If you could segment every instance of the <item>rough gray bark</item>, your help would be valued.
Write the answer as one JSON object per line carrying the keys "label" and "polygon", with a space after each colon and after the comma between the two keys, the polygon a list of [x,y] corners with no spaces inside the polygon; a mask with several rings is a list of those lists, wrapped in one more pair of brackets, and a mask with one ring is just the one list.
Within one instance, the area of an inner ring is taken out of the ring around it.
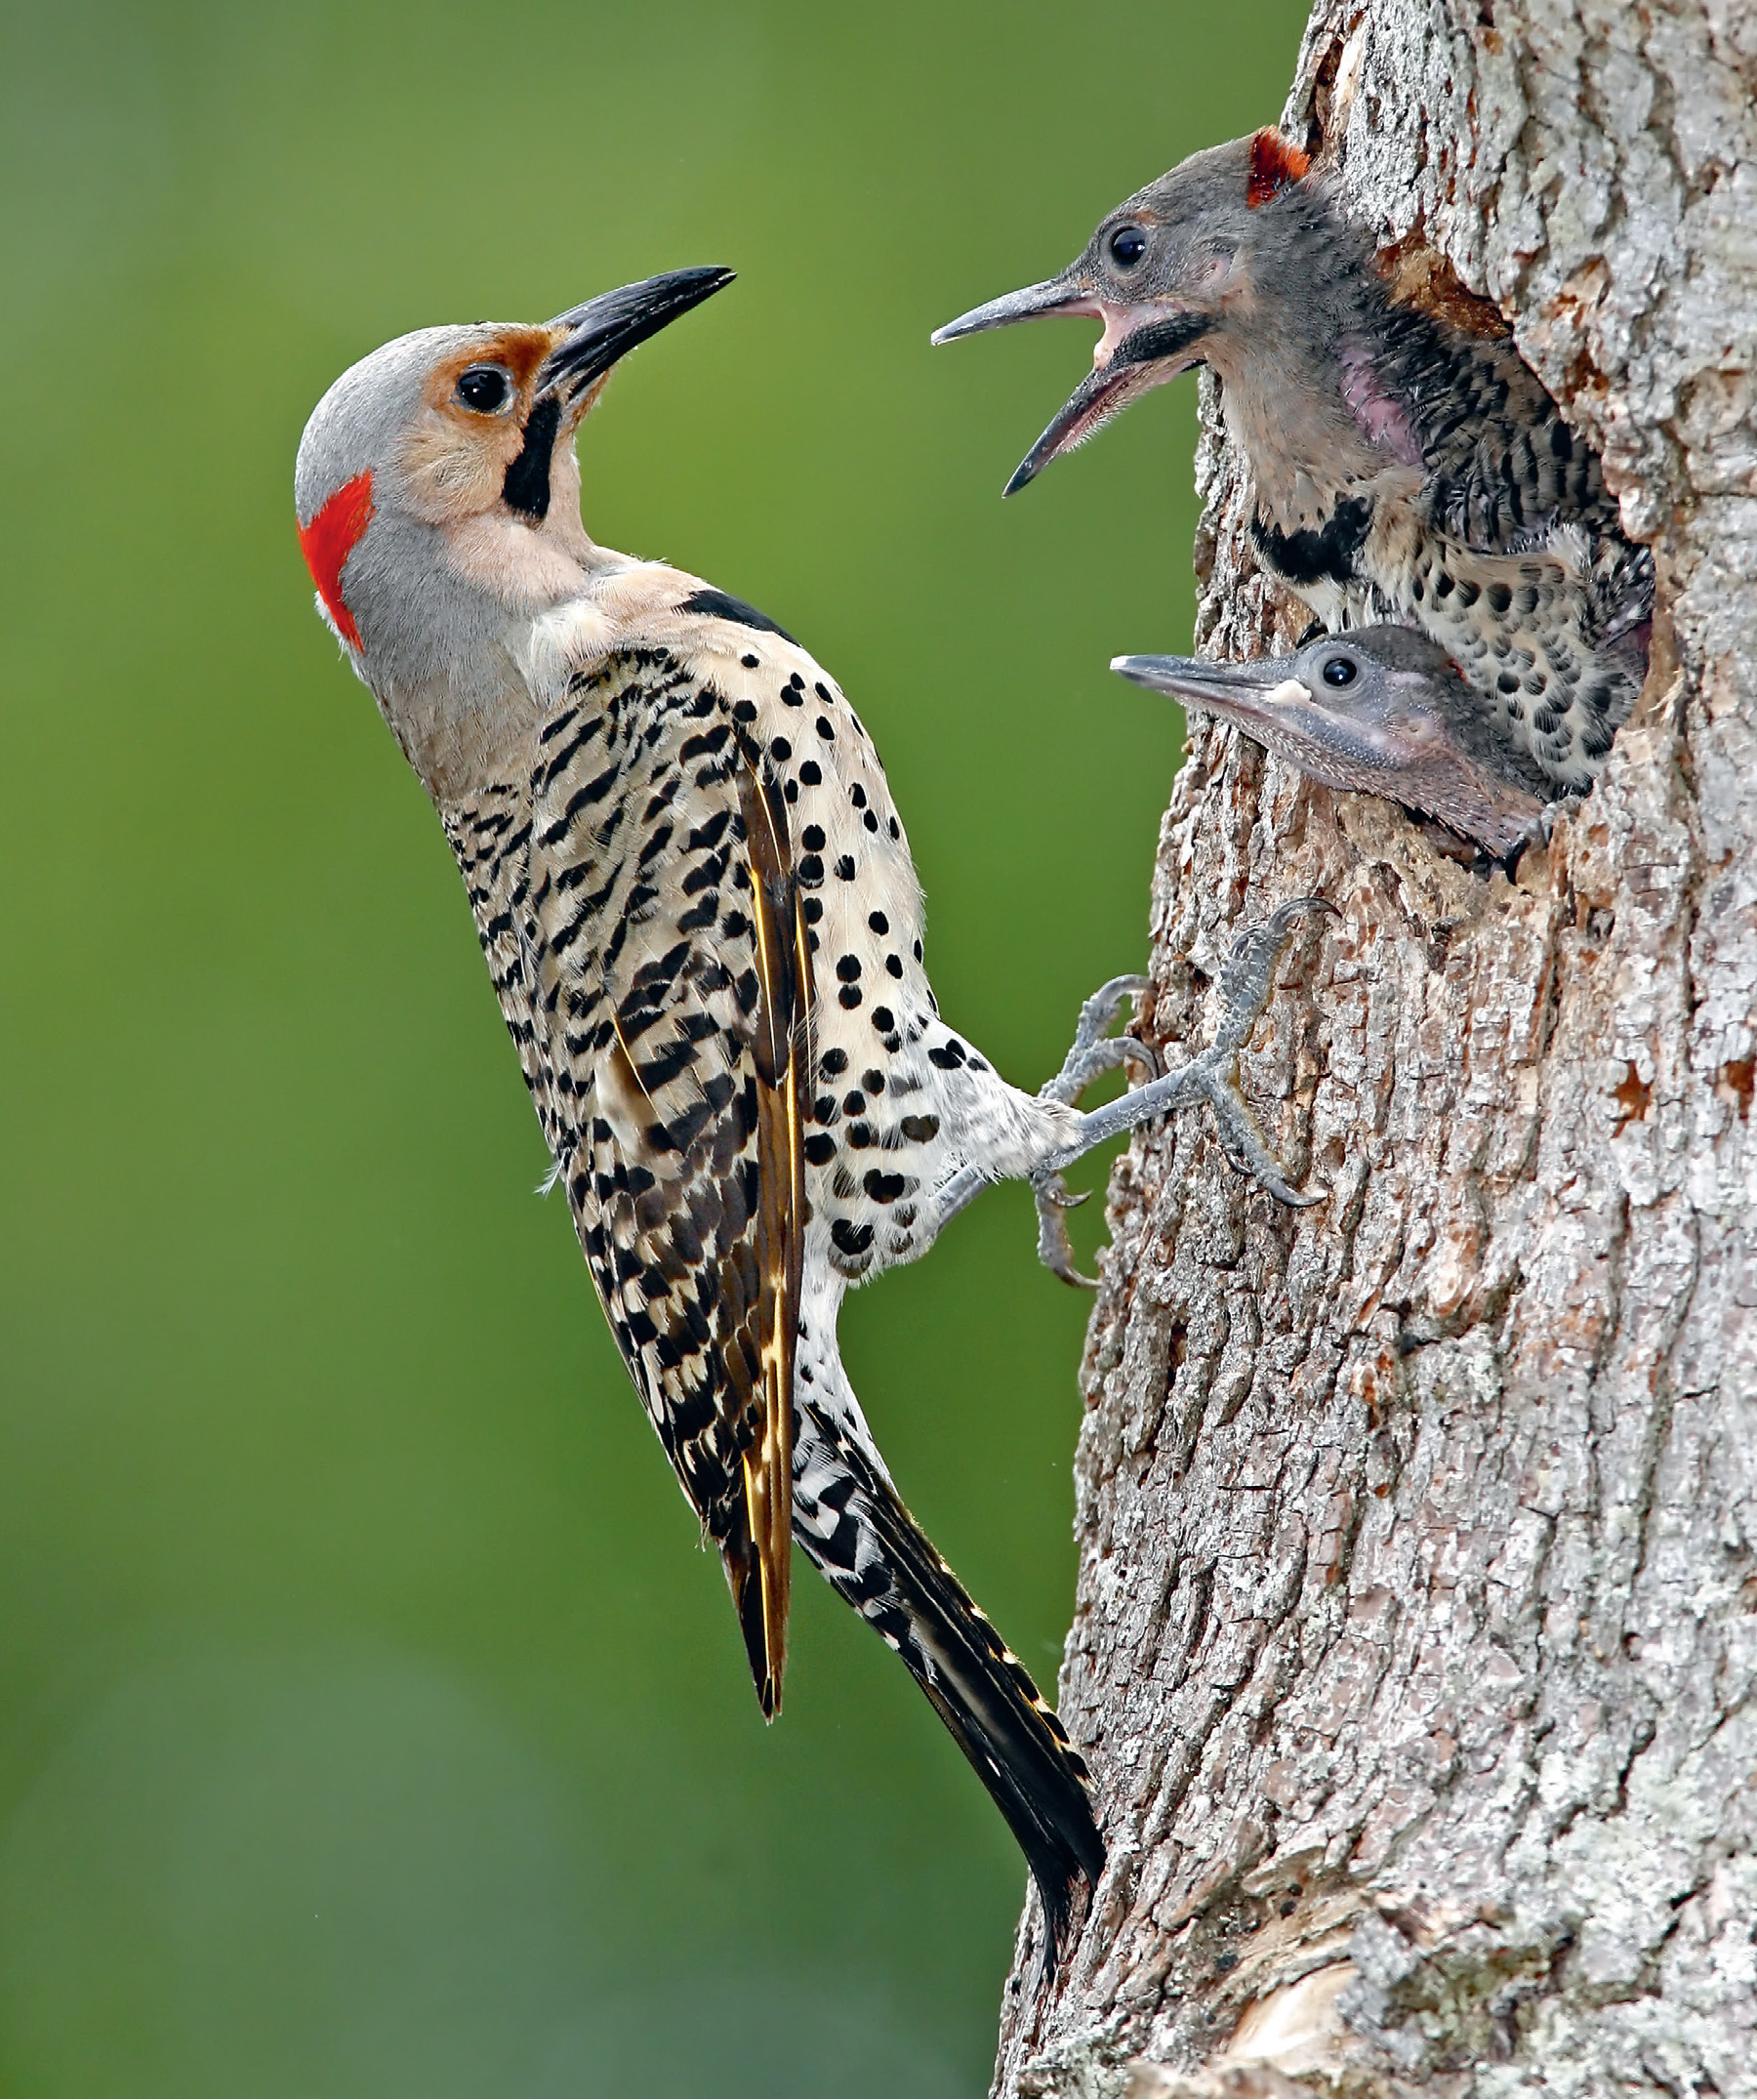
{"label": "rough gray bark", "polygon": [[[1752,370],[1757,322],[1757,12],[1744,0],[1319,0],[1287,112],[1418,285],[1436,254],[1508,317],[1525,355],[1603,455],[1628,529],[1655,546],[1662,597],[1648,688],[1592,799],[1509,883],[1449,862],[1390,804],[1327,794],[1201,718],[1164,827],[1153,899],[1156,1037],[1205,1041],[1207,989],[1233,928],[1296,892],[1322,890],[1345,915],[1291,960],[1246,1073],[1288,1156],[1334,1194],[1297,1216],[1246,1193],[1196,1117],[1137,1140],[1111,1184],[1114,1242],[1083,1369],[1088,1411],[1078,1459],[1081,1573],[1061,1709],[1098,1772],[1113,1861],[1066,1969],[1040,1997],[1032,1909],[1003,2012],[998,2085],[1022,2092],[1757,2092],[1757,1283],[1752,1204],[1757,1192],[1757,455]],[[1242,533],[1249,498],[1208,397],[1199,636],[1215,654],[1254,653],[1304,623],[1255,576]]]}

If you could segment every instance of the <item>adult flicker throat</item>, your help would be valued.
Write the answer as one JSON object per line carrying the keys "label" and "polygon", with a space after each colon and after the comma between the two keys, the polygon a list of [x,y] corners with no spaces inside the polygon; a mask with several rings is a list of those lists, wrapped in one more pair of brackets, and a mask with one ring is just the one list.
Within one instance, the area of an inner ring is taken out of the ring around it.
{"label": "adult flicker throat", "polygon": [[764,1714],[781,1706],[792,1539],[908,1666],[1015,1832],[1042,1894],[1051,1941],[1062,1931],[1077,1875],[1096,1878],[1104,1860],[1082,1761],[1022,1668],[987,1624],[899,1500],[839,1360],[836,1324],[845,1289],[925,1251],[943,1222],[990,1178],[1029,1175],[1051,1221],[1060,1169],[1105,1135],[1190,1099],[1212,1100],[1232,1144],[1278,1194],[1293,1195],[1236,1091],[1236,1046],[1268,996],[1272,956],[1235,973],[1222,1044],[1088,1116],[1073,1105],[1087,1079],[1145,1049],[1105,1035],[1126,986],[1092,1004],[1064,1072],[1042,1098],[1014,1090],[939,1015],[923,966],[921,900],[903,829],[871,739],[833,679],[776,624],[693,575],[596,546],[579,519],[575,432],[618,357],[730,280],[713,269],[674,272],[590,302],[549,324],[430,328],[383,347],[338,380],[313,414],[299,449],[296,512],[322,611],[434,802],[466,882],[482,948],[596,1289],[634,1384],[691,1505],[721,1555]]}
{"label": "adult flicker throat", "polygon": [[983,305],[935,332],[936,344],[1030,318],[1073,314],[1103,320],[1093,367],[1007,483],[1009,495],[1148,391],[1204,362],[1219,376],[1224,419],[1249,464],[1257,507],[1251,532],[1261,563],[1332,632],[1389,619],[1421,628],[1459,665],[1501,730],[1564,788],[1588,786],[1643,681],[1654,591],[1652,555],[1623,537],[1595,454],[1573,431],[1500,327],[1474,306],[1481,326],[1395,300],[1364,231],[1342,218],[1333,188],[1288,142],[1268,130],[1194,155],[1107,215],[1082,255],[1057,277]]}

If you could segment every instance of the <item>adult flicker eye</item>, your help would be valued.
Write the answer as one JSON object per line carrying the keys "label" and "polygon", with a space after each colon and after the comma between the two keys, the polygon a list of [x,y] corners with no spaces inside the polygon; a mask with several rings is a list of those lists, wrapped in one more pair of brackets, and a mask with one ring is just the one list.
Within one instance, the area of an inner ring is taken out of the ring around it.
{"label": "adult flicker eye", "polygon": [[1144,254],[1147,246],[1146,234],[1136,226],[1124,226],[1113,233],[1108,244],[1113,261],[1124,268],[1132,268]]}
{"label": "adult flicker eye", "polygon": [[1357,665],[1349,658],[1335,655],[1323,665],[1322,676],[1326,683],[1334,687],[1345,687],[1353,683],[1359,675]]}
{"label": "adult flicker eye", "polygon": [[467,368],[457,381],[456,393],[459,401],[473,412],[492,415],[503,412],[511,401],[513,390],[510,374],[496,364],[478,364]]}

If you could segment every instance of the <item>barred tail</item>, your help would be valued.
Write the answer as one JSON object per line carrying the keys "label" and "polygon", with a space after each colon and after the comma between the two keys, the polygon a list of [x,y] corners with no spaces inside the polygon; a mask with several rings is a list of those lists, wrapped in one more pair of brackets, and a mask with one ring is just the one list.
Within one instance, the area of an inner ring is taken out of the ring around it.
{"label": "barred tail", "polygon": [[1053,1968],[1066,1932],[1077,1874],[1095,1885],[1104,1866],[1104,1846],[1094,1821],[1085,1766],[1021,1663],[1011,1654],[901,1502],[872,1448],[851,1394],[822,1405],[799,1392],[796,1420],[794,1522],[797,1540],[832,1585],[901,1657],[994,1799],[1024,1853],[1042,1899],[1048,1933],[1047,1960]]}

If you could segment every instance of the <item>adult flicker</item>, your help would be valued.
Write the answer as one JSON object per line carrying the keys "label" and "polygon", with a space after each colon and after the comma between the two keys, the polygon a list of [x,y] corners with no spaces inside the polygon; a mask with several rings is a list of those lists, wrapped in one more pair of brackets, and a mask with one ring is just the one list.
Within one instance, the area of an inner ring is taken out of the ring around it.
{"label": "adult flicker", "polygon": [[296,470],[297,521],[323,613],[434,803],[464,876],[484,954],[598,1294],[636,1388],[691,1505],[722,1556],[763,1713],[781,1706],[792,1538],[906,1664],[1010,1823],[1040,1885],[1053,1948],[1079,1874],[1095,1878],[1104,1861],[1083,1763],[1054,1715],[903,1506],[841,1367],[836,1326],[845,1288],[923,1253],[942,1224],[991,1178],[1027,1174],[1039,1190],[1044,1248],[1065,1270],[1059,1170],[1104,1137],[1186,1100],[1209,1099],[1233,1146],[1279,1195],[1295,1200],[1236,1090],[1236,1058],[1302,901],[1240,945],[1222,986],[1223,1027],[1209,1050],[1089,1115],[1072,1105],[1095,1073],[1153,1053],[1107,1031],[1138,980],[1119,980],[1089,1001],[1065,1069],[1039,1098],[1018,1091],[939,1016],[922,965],[922,898],[873,742],[833,679],[775,623],[696,577],[594,545],[580,521],[575,431],[619,357],[731,280],[709,268],[676,271],[601,296],[547,324],[430,327],[382,347],[335,382],[306,427]]}
{"label": "adult flicker", "polygon": [[1428,311],[1395,298],[1365,231],[1341,216],[1333,186],[1271,130],[1191,156],[1107,216],[1081,256],[1057,277],[981,306],[934,333],[935,344],[1036,316],[1083,313],[1105,322],[1092,369],[1009,480],[1009,495],[1152,388],[1204,361],[1219,376],[1225,423],[1246,457],[1256,497],[1252,535],[1262,565],[1333,632],[1384,620],[1421,627],[1458,664],[1502,730],[1563,790],[1588,787],[1645,678],[1654,595],[1652,554],[1623,537],[1595,454],[1569,427],[1546,391],[1482,308]]}
{"label": "adult flicker", "polygon": [[1382,625],[1311,640],[1290,654],[1233,664],[1165,656],[1121,656],[1111,666],[1129,680],[1217,715],[1325,786],[1388,799],[1439,823],[1495,859],[1506,859],[1541,834],[1550,798],[1547,778],[1530,758],[1507,741],[1487,719],[1478,695],[1444,650],[1417,630]]}

